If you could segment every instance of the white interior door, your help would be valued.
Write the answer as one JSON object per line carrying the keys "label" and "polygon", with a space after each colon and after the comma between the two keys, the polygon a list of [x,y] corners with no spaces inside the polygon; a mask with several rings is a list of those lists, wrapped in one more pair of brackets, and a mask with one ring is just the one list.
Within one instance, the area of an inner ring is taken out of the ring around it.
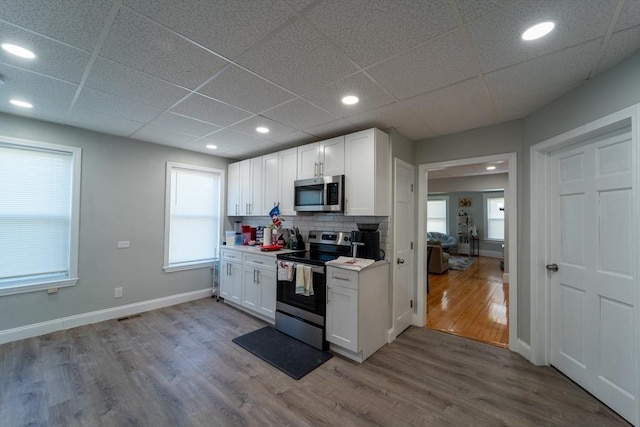
{"label": "white interior door", "polygon": [[412,323],[414,292],[414,270],[413,263],[414,257],[413,240],[414,214],[414,167],[410,164],[394,158],[394,180],[395,184],[394,199],[394,254],[390,259],[394,266],[393,281],[393,326],[396,337]]}
{"label": "white interior door", "polygon": [[551,288],[550,297],[550,359],[551,363],[630,422],[634,421],[638,395],[635,385],[634,365],[640,354],[635,354],[634,339],[638,325],[634,325],[638,287],[637,262],[634,258],[634,243],[638,238],[634,233],[638,219],[633,216],[634,191],[632,174],[633,166],[631,131],[627,128],[592,139],[584,144],[560,150],[551,154],[551,209],[550,264],[557,264],[558,270],[550,273]]}

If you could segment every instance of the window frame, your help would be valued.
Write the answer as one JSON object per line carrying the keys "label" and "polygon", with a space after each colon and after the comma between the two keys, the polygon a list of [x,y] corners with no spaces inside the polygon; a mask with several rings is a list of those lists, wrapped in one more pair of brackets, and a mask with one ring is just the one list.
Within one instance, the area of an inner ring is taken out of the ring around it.
{"label": "window frame", "polygon": [[7,146],[19,146],[27,149],[60,152],[72,155],[71,186],[71,218],[69,238],[69,261],[67,278],[50,280],[46,279],[23,279],[11,281],[7,281],[8,286],[0,286],[0,296],[11,295],[74,286],[79,282],[78,271],[79,243],[80,210],[82,163],[82,149],[77,147],[18,138],[0,135],[0,145]]}
{"label": "window frame", "polygon": [[170,234],[170,224],[171,214],[170,216],[172,182],[171,175],[174,168],[208,172],[218,174],[220,181],[220,186],[218,206],[219,230],[219,236],[223,236],[224,211],[222,202],[224,199],[225,177],[224,170],[202,166],[170,161],[166,161],[165,192],[165,213],[164,246],[163,253],[164,251],[163,270],[167,273],[196,269],[207,268],[213,268],[216,258],[219,257],[220,243],[218,242],[217,252],[212,260],[186,262],[175,264],[169,264]]}
{"label": "window frame", "polygon": [[426,226],[427,232],[429,232],[428,225],[429,215],[428,202],[433,201],[445,201],[445,230],[444,234],[449,234],[449,219],[450,199],[450,195],[434,195],[432,196],[427,196],[427,219]]}
{"label": "window frame", "polygon": [[[505,197],[504,192],[494,192],[492,193],[483,193],[484,215],[484,224],[486,232],[483,240],[488,241],[486,242],[504,243],[504,231],[503,234],[503,239],[489,238],[489,201],[492,199],[503,199],[503,204],[506,209],[506,201]],[[503,231],[506,226],[506,214],[503,218]]]}

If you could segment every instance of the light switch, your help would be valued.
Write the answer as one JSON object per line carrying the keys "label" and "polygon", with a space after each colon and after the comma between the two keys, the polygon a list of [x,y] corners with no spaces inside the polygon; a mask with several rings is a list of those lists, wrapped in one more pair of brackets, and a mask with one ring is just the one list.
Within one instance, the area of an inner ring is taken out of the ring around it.
{"label": "light switch", "polygon": [[117,244],[117,248],[129,248],[130,246],[130,241],[118,241]]}

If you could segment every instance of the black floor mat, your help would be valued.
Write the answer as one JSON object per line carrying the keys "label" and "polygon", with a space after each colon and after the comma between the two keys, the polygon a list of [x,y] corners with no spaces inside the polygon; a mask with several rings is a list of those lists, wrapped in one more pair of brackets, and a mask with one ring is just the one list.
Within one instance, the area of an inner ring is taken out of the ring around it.
{"label": "black floor mat", "polygon": [[292,377],[297,380],[301,378],[331,358],[332,354],[328,352],[318,350],[269,326],[235,338],[232,341]]}

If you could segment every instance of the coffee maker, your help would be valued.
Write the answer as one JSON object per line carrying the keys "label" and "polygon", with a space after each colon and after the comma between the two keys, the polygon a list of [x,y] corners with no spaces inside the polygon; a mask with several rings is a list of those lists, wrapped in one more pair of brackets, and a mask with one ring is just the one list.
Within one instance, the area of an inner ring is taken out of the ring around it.
{"label": "coffee maker", "polygon": [[385,258],[380,249],[380,233],[377,229],[379,224],[357,224],[358,230],[351,231],[351,242],[352,256],[358,258],[363,258],[367,259],[380,260]]}

